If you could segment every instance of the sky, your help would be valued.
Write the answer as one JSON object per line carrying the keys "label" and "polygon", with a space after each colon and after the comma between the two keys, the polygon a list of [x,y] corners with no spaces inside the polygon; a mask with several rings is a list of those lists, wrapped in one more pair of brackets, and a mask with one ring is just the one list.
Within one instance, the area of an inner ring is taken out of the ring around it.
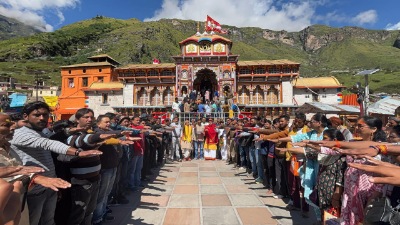
{"label": "sky", "polygon": [[14,18],[26,24],[34,26],[40,30],[50,32],[72,23],[92,18],[98,15],[121,19],[137,18],[142,21],[152,21],[164,18],[190,19],[203,22],[208,15],[220,23],[240,27],[259,27],[272,30],[300,31],[308,26],[316,24],[322,24],[335,27],[356,26],[372,29],[400,30],[400,14],[398,10],[400,6],[400,0],[0,0],[0,14],[9,17]]}

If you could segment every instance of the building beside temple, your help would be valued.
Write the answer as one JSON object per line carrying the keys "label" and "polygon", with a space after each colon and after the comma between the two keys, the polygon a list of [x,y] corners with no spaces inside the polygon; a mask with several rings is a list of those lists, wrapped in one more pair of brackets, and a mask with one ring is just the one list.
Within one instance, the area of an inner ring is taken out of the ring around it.
{"label": "building beside temple", "polygon": [[298,105],[311,101],[332,101],[337,102],[337,96],[341,91],[342,86],[334,77],[322,78],[300,78],[299,73],[300,64],[287,60],[270,60],[240,61],[239,56],[232,53],[232,41],[219,35],[198,33],[178,43],[181,50],[180,55],[171,56],[175,63],[135,64],[120,66],[118,62],[107,55],[101,55],[90,57],[91,62],[61,67],[62,89],[56,113],[58,118],[67,118],[80,108],[89,107],[95,110],[98,114],[113,111],[131,115],[133,113],[170,111],[172,103],[176,97],[181,100],[183,95],[188,95],[193,89],[200,93],[209,90],[213,95],[217,90],[221,97],[226,93],[232,93],[235,100],[241,110],[259,114],[276,115],[280,113],[292,113]]}

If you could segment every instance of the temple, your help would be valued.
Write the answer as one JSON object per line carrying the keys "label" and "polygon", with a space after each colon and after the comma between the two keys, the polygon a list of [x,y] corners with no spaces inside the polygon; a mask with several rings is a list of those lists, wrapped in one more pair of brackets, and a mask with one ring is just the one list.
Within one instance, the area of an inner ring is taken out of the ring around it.
{"label": "temple", "polygon": [[175,63],[158,63],[157,59],[153,64],[133,64],[121,66],[117,61],[107,55],[92,56],[88,59],[92,62],[61,67],[62,89],[59,99],[59,104],[55,112],[58,118],[65,118],[73,114],[78,108],[89,107],[100,113],[114,111],[126,114],[170,111],[171,105],[176,97],[180,100],[193,90],[201,93],[208,89],[211,93],[218,92],[222,99],[225,94],[230,93],[241,110],[258,114],[276,115],[282,113],[291,113],[299,105],[296,98],[307,103],[307,100],[324,102],[324,98],[331,103],[332,99],[337,99],[343,86],[333,77],[307,78],[300,78],[299,73],[300,64],[286,59],[278,60],[239,61],[239,56],[232,53],[232,41],[222,36],[198,33],[180,42],[181,55],[171,56]]}

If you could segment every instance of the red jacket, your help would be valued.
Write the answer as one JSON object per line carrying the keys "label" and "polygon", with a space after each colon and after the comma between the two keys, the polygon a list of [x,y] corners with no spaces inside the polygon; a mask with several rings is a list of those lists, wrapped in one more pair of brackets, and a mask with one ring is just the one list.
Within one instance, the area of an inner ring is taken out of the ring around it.
{"label": "red jacket", "polygon": [[[135,137],[140,137],[143,139],[139,141],[135,141],[133,145],[134,149],[134,155],[144,155],[145,143],[145,137],[143,133],[141,133],[137,135],[132,136]],[[143,129],[144,127],[140,125],[138,126],[136,126],[132,125],[131,127],[135,129]]]}

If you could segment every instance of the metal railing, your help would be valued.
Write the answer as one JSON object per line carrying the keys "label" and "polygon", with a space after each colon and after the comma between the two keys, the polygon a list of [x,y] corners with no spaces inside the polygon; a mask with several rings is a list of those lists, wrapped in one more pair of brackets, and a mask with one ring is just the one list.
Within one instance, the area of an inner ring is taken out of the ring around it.
{"label": "metal railing", "polygon": [[192,119],[198,120],[199,119],[206,118],[221,119],[225,121],[228,118],[240,118],[240,112],[235,112],[233,113],[233,117],[229,117],[229,113],[225,112],[207,112],[209,113],[203,112],[173,112],[175,113],[171,113],[171,119],[174,117],[178,116],[178,117],[180,121],[184,121],[187,120],[192,121]]}

